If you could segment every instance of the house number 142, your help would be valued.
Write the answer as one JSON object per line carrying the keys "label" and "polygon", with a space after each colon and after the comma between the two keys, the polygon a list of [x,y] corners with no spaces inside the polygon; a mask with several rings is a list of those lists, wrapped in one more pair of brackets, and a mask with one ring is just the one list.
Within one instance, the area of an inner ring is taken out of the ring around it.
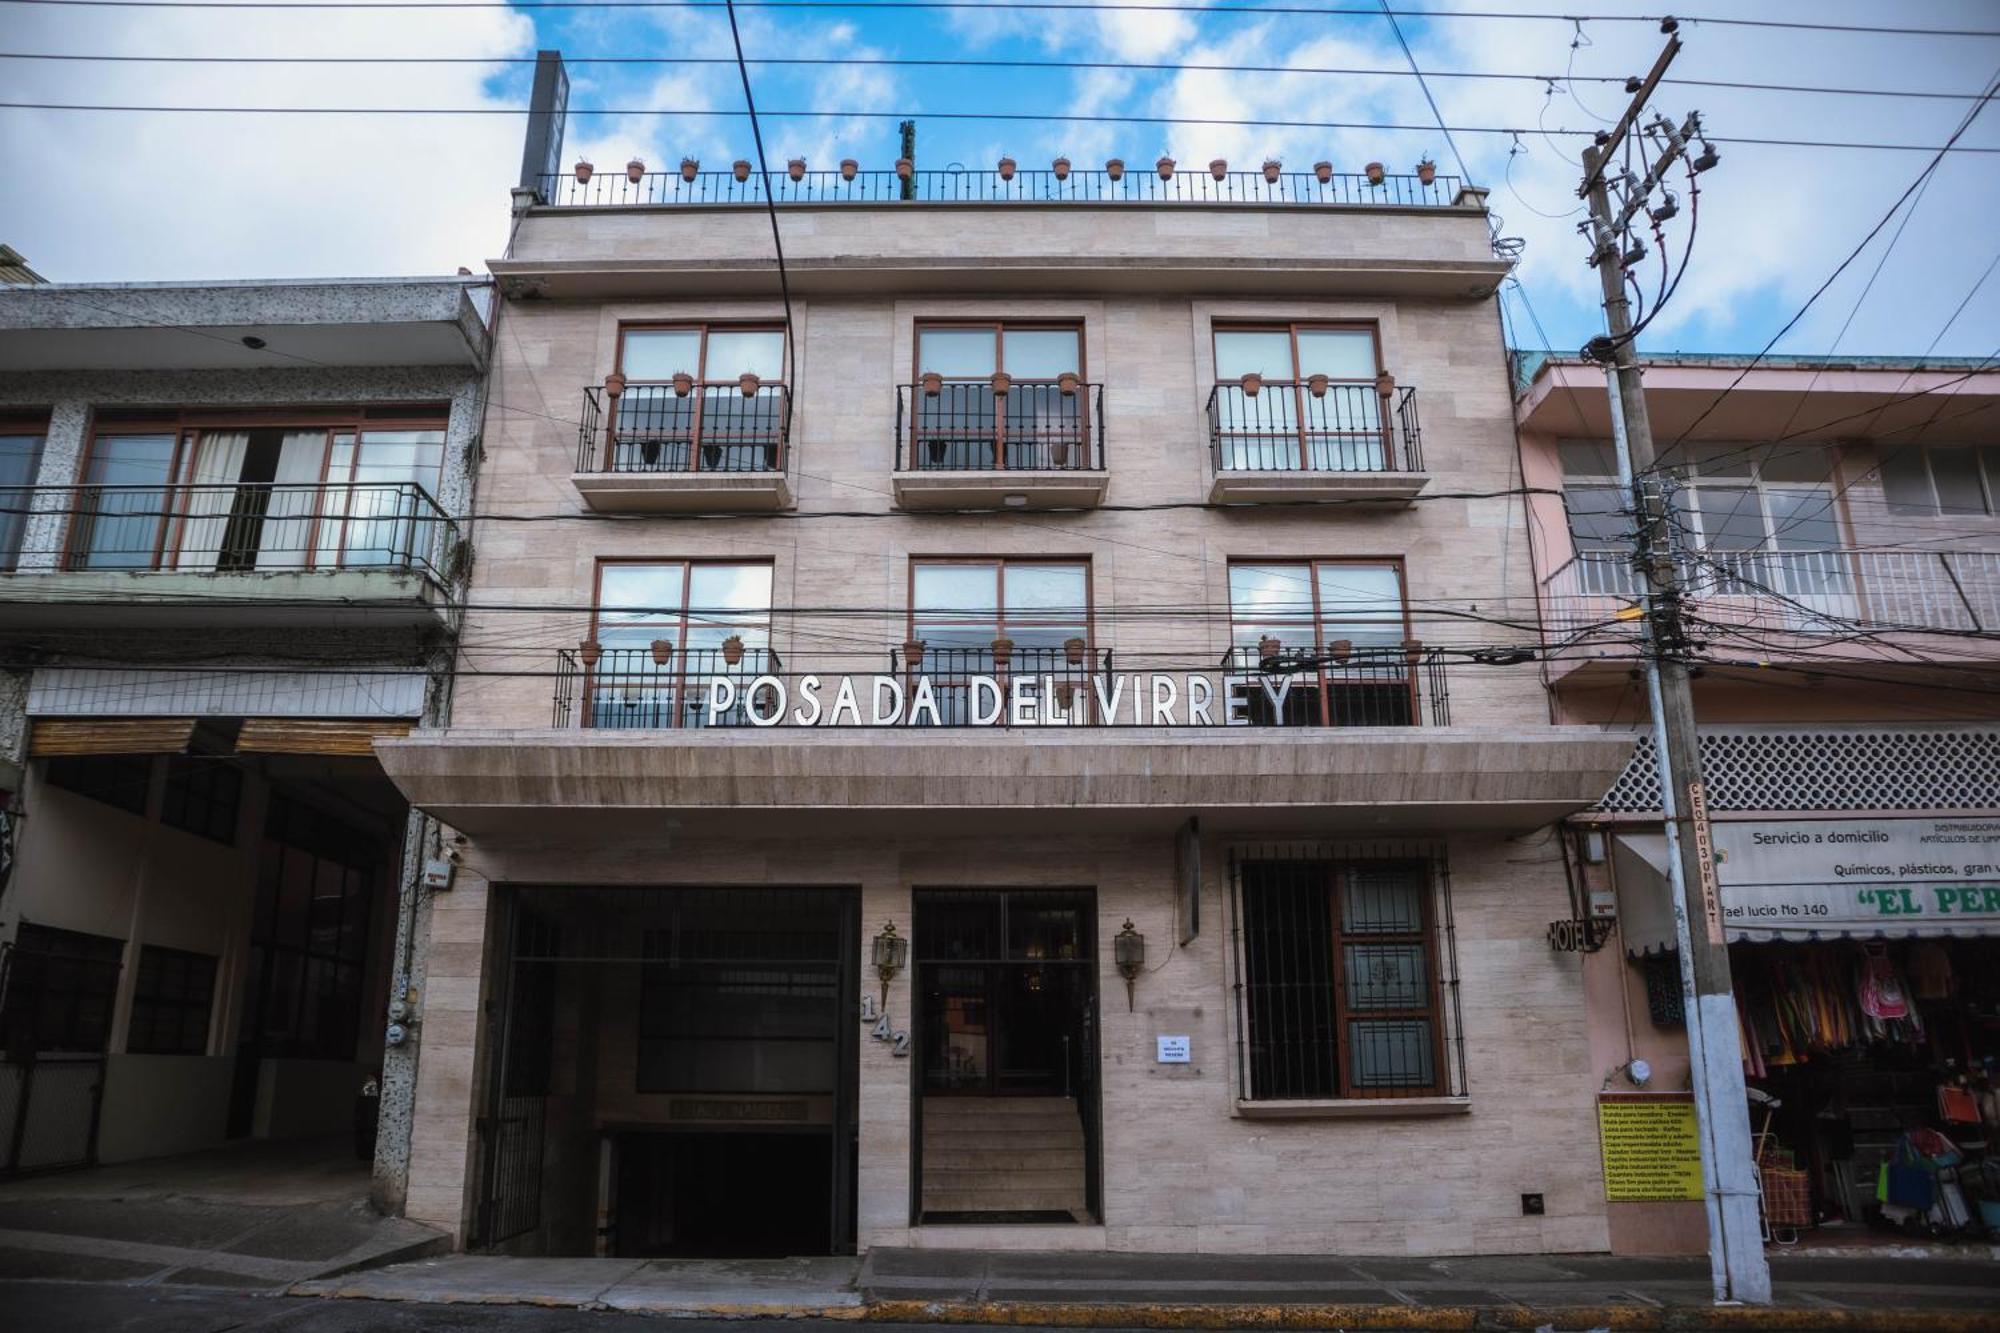
{"label": "house number 142", "polygon": [[906,1030],[895,1030],[887,1013],[882,1011],[875,996],[864,994],[861,1000],[860,1017],[863,1022],[871,1024],[870,1033],[875,1039],[889,1044],[893,1055],[897,1057],[907,1057],[909,1053],[910,1035]]}

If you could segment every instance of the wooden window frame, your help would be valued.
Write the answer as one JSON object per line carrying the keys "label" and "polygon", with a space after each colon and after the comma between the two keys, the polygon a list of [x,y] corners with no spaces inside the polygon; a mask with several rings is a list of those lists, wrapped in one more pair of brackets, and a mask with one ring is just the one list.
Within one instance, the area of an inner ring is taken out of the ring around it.
{"label": "wooden window frame", "polygon": [[[1328,879],[1324,889],[1332,895],[1329,906],[1334,1002],[1337,1094],[1340,1098],[1363,1100],[1437,1096],[1445,1087],[1444,1008],[1438,956],[1438,933],[1431,881],[1434,870],[1429,862],[1413,858],[1335,860],[1327,864]],[[1358,944],[1423,945],[1427,1005],[1420,1008],[1403,1007],[1355,1011],[1349,1005],[1344,949],[1349,938],[1342,931],[1342,903],[1356,868],[1391,865],[1415,867],[1420,909],[1419,929],[1415,937],[1410,932],[1358,933],[1351,938]],[[1428,1084],[1417,1086],[1399,1084],[1389,1088],[1357,1086],[1353,1076],[1354,1044],[1348,1039],[1348,1023],[1358,1012],[1360,1021],[1422,1020],[1430,1024],[1432,1077]]]}
{"label": "wooden window frame", "polygon": [[[920,619],[915,604],[915,577],[919,566],[996,565],[995,613],[992,621],[997,637],[1008,637],[1009,618],[1005,607],[1007,566],[1081,566],[1084,577],[1083,636],[1085,643],[1083,672],[1091,672],[1096,649],[1094,563],[1088,555],[1048,555],[1022,556],[953,554],[949,555],[912,554],[908,557],[906,580],[906,640],[919,638]],[[948,687],[969,684],[969,677],[934,676],[933,684]],[[1094,704],[1086,692],[1081,710],[1073,698],[1067,709],[1073,717],[1086,714]],[[931,619],[930,624],[984,625],[969,616],[954,620]],[[1004,680],[1014,674],[1012,661],[1005,667],[994,665],[995,679]],[[1020,623],[1057,625],[1059,621],[1025,618]]]}
{"label": "wooden window frame", "polygon": [[[1311,625],[1315,658],[1323,656],[1327,642],[1318,574],[1322,566],[1387,566],[1395,571],[1402,617],[1401,636],[1405,641],[1413,637],[1407,571],[1403,557],[1342,556],[1338,557],[1266,557],[1246,556],[1229,558],[1224,579],[1238,566],[1297,566],[1305,568],[1312,598]],[[1331,710],[1333,683],[1329,681],[1326,667],[1322,664],[1314,670],[1318,693],[1319,727],[1334,727]],[[1411,725],[1416,725],[1420,717],[1417,666],[1404,659],[1406,685],[1408,690]],[[1235,631],[1240,618],[1231,594],[1229,604],[1229,635],[1232,657],[1236,650]]]}
{"label": "wooden window frame", "polygon": [[[919,385],[922,375],[922,340],[926,330],[957,331],[992,329],[995,334],[995,360],[994,373],[1006,371],[1005,342],[1007,332],[1073,332],[1077,340],[1078,414],[1077,421],[1078,447],[1084,450],[1086,462],[1091,438],[1089,396],[1084,387],[1090,383],[1086,325],[1083,319],[1037,318],[930,317],[913,320],[911,385]],[[993,465],[995,471],[1006,471],[1007,407],[1004,397],[996,400],[993,423]],[[908,455],[912,469],[916,466],[916,451],[919,441],[919,413],[913,402],[909,424]],[[1053,385],[1059,381],[1052,378],[1015,378],[1015,382],[1025,385]],[[977,384],[979,379],[947,377],[946,383]]]}
{"label": "wooden window frame", "polygon": [[[636,321],[617,325],[613,369],[623,377],[627,335],[634,332],[695,332],[699,340],[699,353],[694,377],[692,418],[688,436],[689,471],[701,471],[700,456],[707,389],[737,386],[738,379],[711,381],[707,374],[708,342],[712,333],[775,333],[780,335],[782,374],[778,380],[766,386],[789,392],[794,368],[791,363],[791,350],[783,322],[755,320],[741,322],[727,321]],[[603,470],[612,471],[612,453],[617,435],[617,418],[623,395],[607,405]],[[788,431],[781,419],[778,431],[776,460],[772,472],[783,473],[787,467]],[[633,386],[672,385],[671,377],[663,380],[649,379],[627,380],[627,392]]]}
{"label": "wooden window frame", "polygon": [[[1366,331],[1371,334],[1377,376],[1364,380],[1328,377],[1331,385],[1374,385],[1385,369],[1380,322],[1364,320],[1307,320],[1299,321],[1247,320],[1213,322],[1210,327],[1211,366],[1219,366],[1220,358],[1216,340],[1226,333],[1286,333],[1291,357],[1288,379],[1265,379],[1266,392],[1275,387],[1285,388],[1292,397],[1298,447],[1297,465],[1300,470],[1310,470],[1310,433],[1307,428],[1306,379],[1301,377],[1298,340],[1300,332]],[[1392,415],[1384,403],[1379,430],[1384,466],[1395,466]],[[1226,388],[1235,381],[1225,381],[1217,374],[1216,389]]]}
{"label": "wooden window frame", "polygon": [[[681,726],[680,708],[687,695],[687,640],[692,576],[697,567],[763,567],[772,570],[773,597],[776,589],[776,566],[773,558],[685,557],[659,556],[633,557],[600,557],[594,565],[589,640],[601,644],[602,580],[606,567],[680,565],[682,572],[677,614],[670,623],[663,615],[657,622],[662,628],[671,623],[675,633],[673,667],[660,670],[654,687],[663,684],[672,691],[673,706],[668,712],[670,728]],[[599,671],[594,667],[583,667],[583,717],[594,718]],[[775,636],[774,609],[767,604],[764,612],[767,641]]]}

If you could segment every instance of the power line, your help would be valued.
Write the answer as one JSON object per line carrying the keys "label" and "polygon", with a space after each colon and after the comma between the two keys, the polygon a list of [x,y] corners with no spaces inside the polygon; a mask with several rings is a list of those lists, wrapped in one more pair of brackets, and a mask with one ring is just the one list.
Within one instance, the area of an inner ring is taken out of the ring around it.
{"label": "power line", "polygon": [[[1201,72],[1452,79],[1554,83],[1584,82],[1623,85],[1624,75],[1550,75],[1503,71],[1416,71],[1384,68],[1163,62],[1140,62],[975,58],[878,57],[746,57],[749,65],[792,67],[853,66],[869,67],[1112,70],[1127,72]],[[0,60],[79,62],[250,65],[534,65],[535,56],[336,56],[182,55],[0,52]],[[1763,92],[1957,101],[1975,101],[1978,95],[1936,91],[1777,84],[1727,80],[1666,79],[1663,84]],[[566,56],[565,65],[736,65],[731,56]]]}
{"label": "power line", "polygon": [[[1084,124],[1176,125],[1280,129],[1369,130],[1386,133],[1452,133],[1514,136],[1528,131],[1515,127],[1414,125],[1361,122],[1132,115],[824,109],[820,110],[759,110],[764,119],[913,119]],[[106,113],[256,115],[526,116],[533,113],[526,107],[344,107],[170,105],[0,101],[0,110]],[[1839,150],[1973,154],[2000,154],[2000,146],[1959,146],[1955,139],[1945,145],[1710,136],[1712,142],[1740,146],[1794,147]],[[569,108],[569,115],[731,118],[746,116],[746,112],[703,108]],[[1557,128],[1544,133],[1575,138],[1593,138],[1601,131]]]}

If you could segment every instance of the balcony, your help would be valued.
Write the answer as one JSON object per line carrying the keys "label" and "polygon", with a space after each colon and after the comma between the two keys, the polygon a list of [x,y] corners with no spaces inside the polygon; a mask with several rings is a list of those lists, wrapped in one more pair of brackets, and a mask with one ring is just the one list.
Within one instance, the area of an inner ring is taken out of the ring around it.
{"label": "balcony", "polygon": [[359,482],[342,484],[97,485],[16,490],[29,511],[11,551],[0,551],[0,596],[12,627],[175,625],[383,624],[386,620],[433,624],[449,613],[452,572],[460,556],[458,528],[421,486],[412,482]]}
{"label": "balcony", "polygon": [[[1714,638],[1720,654],[1783,656],[1789,647],[1811,652],[1815,662],[1836,671],[1842,658],[1881,666],[1908,659],[1893,647],[1899,629],[2000,632],[2000,552],[1825,549],[1784,551],[1709,551],[1682,557],[1681,576],[1689,592],[1687,608],[1698,636]],[[1642,589],[1628,552],[1586,550],[1542,579],[1544,639],[1571,667],[1596,656],[1629,658],[1640,622],[1612,618],[1641,599]],[[1858,627],[1870,632],[1867,640],[1851,640]]]}
{"label": "balcony", "polygon": [[1070,378],[1046,382],[1017,382],[998,375],[991,380],[947,381],[937,378],[898,387],[896,425],[897,457],[892,482],[898,505],[911,510],[1026,508],[1053,509],[1090,507],[1102,503],[1106,491],[1103,386]]}
{"label": "balcony", "polygon": [[[1460,178],[1440,174],[1427,184],[1414,175],[1384,175],[1378,184],[1357,173],[1278,172],[1273,179],[1260,172],[1226,171],[1219,180],[1210,171],[1176,169],[1170,179],[1162,179],[1156,169],[1135,164],[1115,178],[1106,169],[1070,170],[1059,177],[1053,169],[1017,170],[1004,178],[998,171],[914,170],[907,180],[892,171],[772,171],[771,198],[780,205],[875,204],[1134,204],[1335,206],[1353,208],[1442,208],[1462,205]],[[541,205],[567,208],[765,206],[764,179],[753,170],[740,180],[732,171],[691,172],[641,172],[635,181],[625,172],[593,172],[586,181],[569,172],[538,177],[537,200]]]}
{"label": "balcony", "polygon": [[736,388],[682,384],[630,385],[614,396],[603,385],[585,388],[574,485],[589,507],[605,512],[775,511],[791,507],[792,495],[785,472],[792,403],[786,385],[759,385],[750,397]]}
{"label": "balcony", "polygon": [[1345,501],[1408,505],[1431,480],[1423,470],[1415,388],[1397,389],[1386,376],[1374,384],[1329,383],[1319,376],[1307,381],[1226,382],[1215,385],[1206,401],[1214,476],[1209,495],[1211,503],[1263,503]]}

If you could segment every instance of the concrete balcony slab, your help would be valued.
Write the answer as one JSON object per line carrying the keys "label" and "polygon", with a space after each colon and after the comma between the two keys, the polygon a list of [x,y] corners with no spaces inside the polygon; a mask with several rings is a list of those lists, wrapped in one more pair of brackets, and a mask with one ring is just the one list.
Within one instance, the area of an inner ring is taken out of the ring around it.
{"label": "concrete balcony slab", "polygon": [[1273,503],[1336,500],[1380,502],[1387,505],[1406,506],[1422,493],[1432,479],[1428,472],[1354,472],[1255,470],[1226,470],[1216,474],[1207,496],[1211,503]]}
{"label": "concrete balcony slab", "polygon": [[1103,503],[1109,476],[1103,471],[1059,470],[944,470],[896,471],[891,477],[897,504],[905,510],[992,509],[1045,509],[1093,507]]}
{"label": "concrete balcony slab", "polygon": [[572,475],[573,485],[589,507],[600,512],[670,513],[675,512],[773,512],[792,508],[794,501],[789,481],[783,472],[579,472]]}

